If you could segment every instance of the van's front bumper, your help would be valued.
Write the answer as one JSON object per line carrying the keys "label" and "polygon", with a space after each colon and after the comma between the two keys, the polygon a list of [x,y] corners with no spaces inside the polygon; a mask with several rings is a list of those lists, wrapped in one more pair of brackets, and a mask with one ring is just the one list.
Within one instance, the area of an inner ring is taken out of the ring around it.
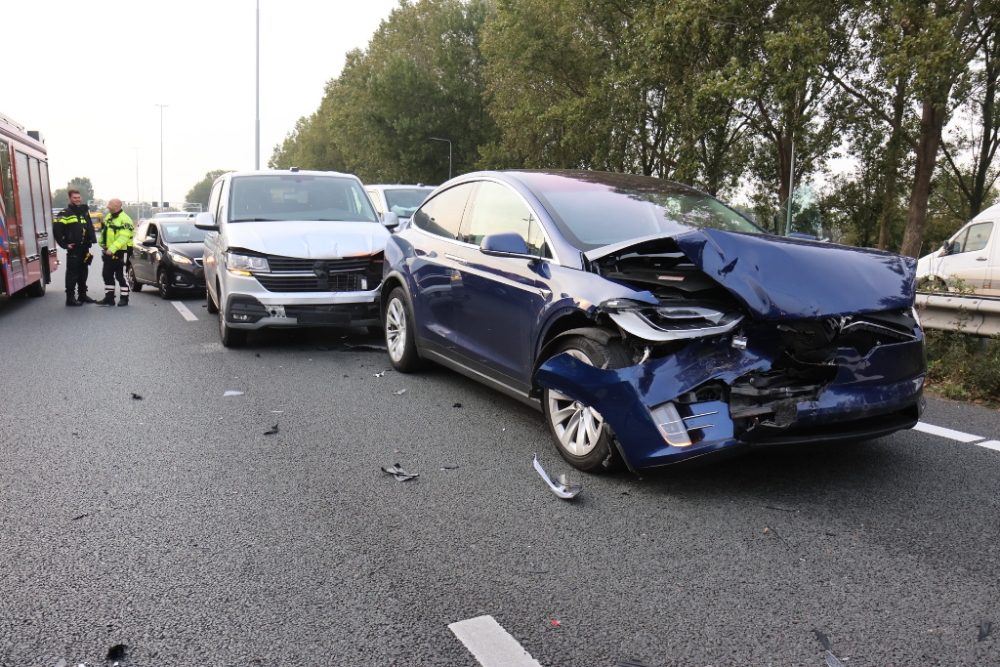
{"label": "van's front bumper", "polygon": [[230,276],[229,281],[230,292],[227,298],[224,311],[227,324],[238,329],[258,329],[268,327],[328,326],[360,327],[365,326],[377,326],[381,324],[379,307],[380,285],[371,290],[351,292],[271,292],[263,289],[254,278]]}

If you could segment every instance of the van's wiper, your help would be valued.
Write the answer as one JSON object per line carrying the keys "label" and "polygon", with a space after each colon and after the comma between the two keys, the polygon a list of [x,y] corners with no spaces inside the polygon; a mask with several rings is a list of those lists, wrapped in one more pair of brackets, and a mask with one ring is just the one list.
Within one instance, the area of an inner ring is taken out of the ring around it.
{"label": "van's wiper", "polygon": [[229,222],[233,222],[258,221],[279,221],[275,219],[265,218],[256,217],[256,218],[233,219]]}

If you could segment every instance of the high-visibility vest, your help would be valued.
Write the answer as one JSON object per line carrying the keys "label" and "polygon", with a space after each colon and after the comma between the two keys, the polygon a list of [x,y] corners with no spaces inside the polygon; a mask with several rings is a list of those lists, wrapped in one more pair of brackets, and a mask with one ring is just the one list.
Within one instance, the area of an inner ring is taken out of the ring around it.
{"label": "high-visibility vest", "polygon": [[127,250],[133,248],[134,232],[134,226],[132,220],[123,210],[116,215],[111,213],[106,217],[101,232],[99,244],[113,254],[117,254],[120,250]]}

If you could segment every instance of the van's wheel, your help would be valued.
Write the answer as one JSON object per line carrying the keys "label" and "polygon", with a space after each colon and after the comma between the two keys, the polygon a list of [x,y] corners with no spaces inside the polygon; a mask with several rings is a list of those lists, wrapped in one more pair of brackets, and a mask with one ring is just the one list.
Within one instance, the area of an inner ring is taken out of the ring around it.
{"label": "van's wheel", "polygon": [[415,324],[406,294],[402,287],[397,287],[390,294],[385,313],[384,324],[384,333],[391,364],[396,371],[407,373],[419,370],[423,365],[416,348],[415,339]]}
{"label": "van's wheel", "polygon": [[43,277],[38,281],[31,284],[25,290],[25,294],[29,297],[36,298],[43,297],[46,292],[46,285]]}
{"label": "van's wheel", "polygon": [[131,292],[139,292],[142,290],[143,284],[136,279],[134,268],[131,263],[129,263],[126,270],[126,279]]}
{"label": "van's wheel", "polygon": [[[586,472],[600,472],[617,467],[621,462],[610,427],[598,411],[555,390],[544,389],[542,399],[544,415],[557,449],[562,457],[573,467]],[[583,336],[570,336],[557,346],[552,356],[566,353],[582,362],[600,368],[615,369],[630,366],[630,358],[624,347],[616,340],[609,340],[607,345]]]}
{"label": "van's wheel", "polygon": [[219,313],[220,334],[220,338],[223,345],[228,348],[239,347],[245,346],[248,336],[249,331],[241,329],[235,329],[229,326],[225,319],[224,313]]}
{"label": "van's wheel", "polygon": [[174,291],[170,285],[167,273],[161,269],[157,275],[158,286],[159,294],[163,300],[168,300],[174,297]]}
{"label": "van's wheel", "polygon": [[219,314],[219,309],[215,302],[213,298],[210,290],[206,284],[206,307],[209,314]]}

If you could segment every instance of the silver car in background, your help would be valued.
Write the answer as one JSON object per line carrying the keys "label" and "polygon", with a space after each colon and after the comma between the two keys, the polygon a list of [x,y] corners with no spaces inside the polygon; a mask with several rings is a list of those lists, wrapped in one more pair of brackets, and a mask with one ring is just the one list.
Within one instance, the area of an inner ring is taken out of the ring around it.
{"label": "silver car in background", "polygon": [[301,171],[294,169],[226,173],[214,182],[208,211],[197,215],[196,226],[206,230],[204,260],[208,311],[219,314],[220,337],[227,348],[245,344],[249,331],[266,327],[325,326],[353,326],[380,327],[378,303],[385,244],[391,233],[381,223],[358,177],[346,173]]}
{"label": "silver car in background", "polygon": [[[387,227],[401,229],[409,220],[413,213],[436,188],[432,186],[426,186],[422,184],[412,185],[399,185],[376,184],[364,186],[381,218]],[[394,222],[393,216],[398,219],[399,228]]]}

